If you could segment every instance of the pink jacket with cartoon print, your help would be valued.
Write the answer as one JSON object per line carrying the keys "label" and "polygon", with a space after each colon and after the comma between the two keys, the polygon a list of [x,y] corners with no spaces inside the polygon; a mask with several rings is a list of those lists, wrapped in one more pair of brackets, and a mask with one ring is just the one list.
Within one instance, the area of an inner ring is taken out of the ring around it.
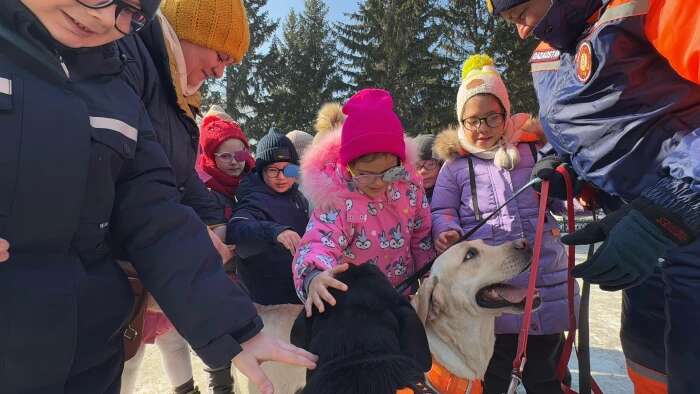
{"label": "pink jacket with cartoon print", "polygon": [[315,271],[324,271],[342,263],[361,264],[370,263],[378,266],[387,276],[392,283],[396,285],[429,262],[435,255],[431,237],[431,219],[430,208],[419,177],[411,163],[415,157],[410,140],[406,141],[408,163],[404,163],[408,171],[407,179],[389,185],[386,196],[373,199],[358,191],[353,187],[346,169],[339,165],[340,133],[334,132],[309,148],[301,162],[301,189],[314,207],[308,226],[295,255],[293,266],[294,282],[300,299],[305,299],[304,279]]}

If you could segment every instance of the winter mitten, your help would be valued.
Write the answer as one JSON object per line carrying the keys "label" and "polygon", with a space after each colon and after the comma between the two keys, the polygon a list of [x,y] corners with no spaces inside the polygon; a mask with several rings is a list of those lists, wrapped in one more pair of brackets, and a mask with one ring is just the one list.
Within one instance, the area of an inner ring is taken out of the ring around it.
{"label": "winter mitten", "polygon": [[599,222],[593,223],[574,233],[562,237],[562,242],[569,245],[582,245],[603,242],[590,259],[574,268],[571,274],[588,282],[600,285],[603,290],[614,291],[638,285],[650,275],[669,250],[692,243],[700,231],[700,197],[686,182],[670,178],[663,178],[660,182],[643,192],[642,196],[623,208],[607,216]]}

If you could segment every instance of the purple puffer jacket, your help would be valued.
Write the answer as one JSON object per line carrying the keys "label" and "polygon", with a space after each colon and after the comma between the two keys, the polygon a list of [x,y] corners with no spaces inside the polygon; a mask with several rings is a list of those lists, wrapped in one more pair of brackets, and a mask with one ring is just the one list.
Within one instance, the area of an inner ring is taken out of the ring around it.
{"label": "purple puffer jacket", "polygon": [[[474,210],[468,158],[462,155],[456,130],[447,130],[439,135],[434,148],[446,162],[439,174],[431,203],[434,239],[442,232],[453,229],[463,234],[477,223]],[[564,245],[558,240],[558,227],[552,215],[548,213],[536,286],[543,302],[542,306],[532,314],[530,334],[539,335],[560,333],[568,329],[567,278],[567,257]],[[509,171],[496,167],[491,160],[483,160],[471,155],[476,176],[475,180],[478,208],[484,218],[491,213],[517,190],[528,182],[534,162],[533,152],[527,143],[519,143],[518,148],[520,155],[520,162],[514,170]],[[470,239],[481,239],[488,244],[495,245],[525,237],[533,246],[538,212],[538,198],[534,191],[525,192],[505,207],[474,234]],[[506,314],[496,319],[495,334],[518,333],[522,322],[522,315]],[[516,276],[510,283],[517,286],[527,287],[529,271]],[[578,287],[576,287],[576,311],[578,311]]]}

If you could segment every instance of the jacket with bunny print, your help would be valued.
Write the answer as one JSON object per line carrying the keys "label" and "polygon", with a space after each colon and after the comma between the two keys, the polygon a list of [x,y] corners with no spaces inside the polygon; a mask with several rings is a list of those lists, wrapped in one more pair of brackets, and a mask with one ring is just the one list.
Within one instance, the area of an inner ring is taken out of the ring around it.
{"label": "jacket with bunny print", "polygon": [[340,132],[334,132],[310,148],[301,163],[302,187],[311,204],[315,207],[293,262],[294,281],[299,297],[305,300],[305,283],[319,272],[343,263],[360,264],[370,263],[376,265],[395,286],[429,262],[435,255],[431,237],[431,222],[430,207],[419,177],[411,164],[415,155],[407,139],[407,177],[403,180],[389,185],[385,196],[373,199],[356,189],[352,183],[346,169],[339,164]]}

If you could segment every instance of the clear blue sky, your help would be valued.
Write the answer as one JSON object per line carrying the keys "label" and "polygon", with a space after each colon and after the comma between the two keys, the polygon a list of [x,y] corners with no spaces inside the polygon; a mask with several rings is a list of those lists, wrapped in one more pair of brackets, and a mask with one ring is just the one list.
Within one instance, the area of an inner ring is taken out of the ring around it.
{"label": "clear blue sky", "polygon": [[[273,19],[279,19],[282,23],[286,18],[290,9],[294,9],[295,11],[302,12],[304,5],[304,0],[269,0],[266,7],[270,12],[270,17]],[[345,20],[344,13],[352,12],[358,9],[357,0],[326,0],[325,2],[329,9],[328,19],[331,21]]]}

